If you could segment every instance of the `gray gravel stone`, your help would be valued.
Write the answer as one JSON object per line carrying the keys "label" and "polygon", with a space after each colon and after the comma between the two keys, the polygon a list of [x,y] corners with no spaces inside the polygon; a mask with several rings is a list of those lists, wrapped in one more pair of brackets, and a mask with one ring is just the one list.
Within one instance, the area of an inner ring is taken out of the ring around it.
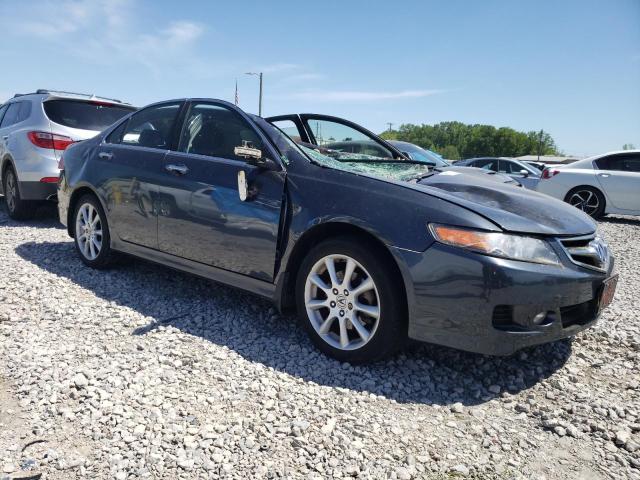
{"label": "gray gravel stone", "polygon": [[[561,480],[575,478],[640,480],[640,408],[639,389],[640,307],[640,219],[612,218],[599,223],[615,254],[620,277],[616,299],[595,327],[577,335],[575,339],[528,349],[510,357],[486,357],[434,346],[413,348],[387,361],[368,366],[344,365],[320,355],[293,319],[280,316],[268,302],[242,292],[131,258],[106,271],[92,271],[78,260],[66,232],[46,217],[19,224],[0,213],[0,382],[0,464],[5,476],[12,476],[23,466],[49,480],[154,478],[158,479],[251,478],[447,478],[451,476],[496,480],[501,478]],[[25,448],[32,440],[43,440]]]}

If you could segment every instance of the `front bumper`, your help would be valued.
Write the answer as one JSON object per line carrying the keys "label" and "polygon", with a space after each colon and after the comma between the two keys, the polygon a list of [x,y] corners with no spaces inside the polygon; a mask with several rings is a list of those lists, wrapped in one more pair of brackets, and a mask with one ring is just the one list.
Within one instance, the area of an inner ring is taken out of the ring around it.
{"label": "front bumper", "polygon": [[409,337],[416,340],[448,346],[472,352],[495,355],[508,355],[525,347],[550,342],[572,336],[596,323],[598,316],[598,299],[604,280],[613,274],[613,257],[606,272],[598,272],[577,266],[568,261],[561,266],[542,265],[490,257],[435,243],[423,253],[397,249],[394,253],[403,259],[409,307]]}

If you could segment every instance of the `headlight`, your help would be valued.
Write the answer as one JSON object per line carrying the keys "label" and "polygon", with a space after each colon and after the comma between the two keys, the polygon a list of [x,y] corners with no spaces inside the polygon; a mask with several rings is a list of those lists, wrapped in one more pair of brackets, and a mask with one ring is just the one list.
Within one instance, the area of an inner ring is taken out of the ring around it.
{"label": "headlight", "polygon": [[543,240],[527,236],[490,232],[486,232],[434,224],[430,224],[429,228],[436,240],[442,243],[492,256],[522,261],[553,265],[560,264],[560,260],[549,244]]}

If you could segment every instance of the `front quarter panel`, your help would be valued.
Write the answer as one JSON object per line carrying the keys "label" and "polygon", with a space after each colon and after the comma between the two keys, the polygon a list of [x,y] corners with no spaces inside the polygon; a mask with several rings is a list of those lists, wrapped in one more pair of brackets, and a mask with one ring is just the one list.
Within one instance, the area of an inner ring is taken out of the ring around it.
{"label": "front quarter panel", "polygon": [[427,228],[428,223],[443,223],[499,231],[498,227],[482,217],[464,208],[427,194],[378,179],[309,164],[303,169],[296,168],[288,173],[289,216],[289,228],[286,234],[285,263],[294,245],[306,232],[318,225],[333,222],[350,224],[371,233],[387,246],[421,252],[427,249],[434,241]]}

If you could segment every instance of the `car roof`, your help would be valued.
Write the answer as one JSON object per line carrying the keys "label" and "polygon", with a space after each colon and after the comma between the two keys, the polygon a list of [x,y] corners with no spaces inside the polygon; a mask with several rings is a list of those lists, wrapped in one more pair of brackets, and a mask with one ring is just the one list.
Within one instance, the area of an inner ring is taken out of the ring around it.
{"label": "car roof", "polygon": [[88,94],[64,91],[45,89],[39,89],[35,92],[22,94],[18,93],[11,99],[7,103],[14,100],[18,101],[22,98],[27,97],[37,97],[42,99],[47,98],[71,99],[93,101],[97,101],[127,106],[133,106],[129,103],[117,99],[99,96],[92,94]]}

